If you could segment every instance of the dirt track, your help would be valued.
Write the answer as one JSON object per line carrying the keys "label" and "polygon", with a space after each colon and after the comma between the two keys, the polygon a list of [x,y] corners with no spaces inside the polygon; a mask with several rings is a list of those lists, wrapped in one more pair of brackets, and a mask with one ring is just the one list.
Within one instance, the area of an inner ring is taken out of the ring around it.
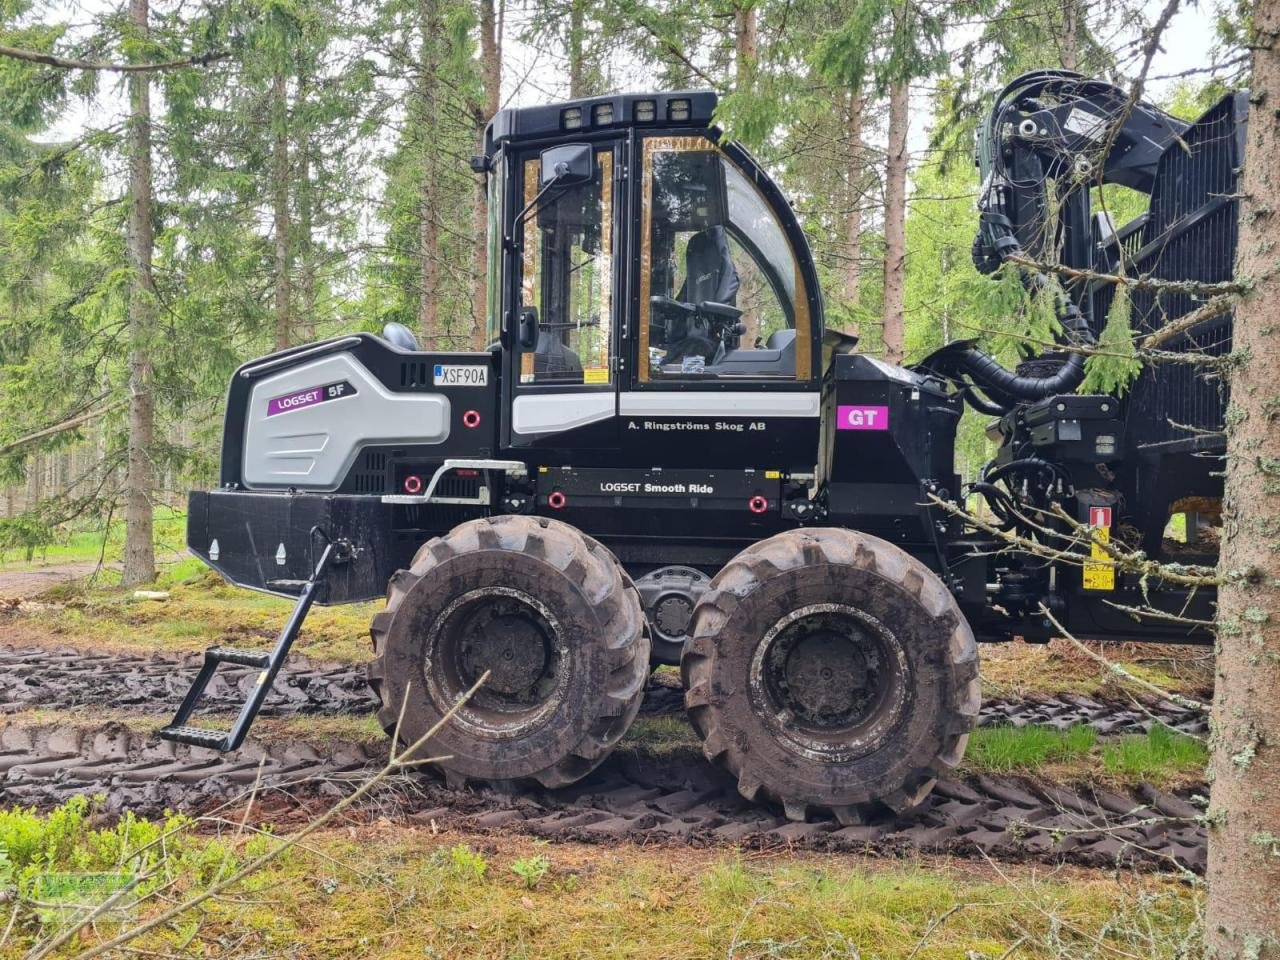
{"label": "dirt track", "polygon": [[[200,664],[201,655],[120,655],[71,649],[0,646],[0,713],[11,713],[36,707],[59,708],[106,706],[158,713],[175,710]],[[979,724],[1007,723],[1016,726],[1039,724],[1065,729],[1075,724],[1088,725],[1103,735],[1146,731],[1155,721],[1189,734],[1207,733],[1207,717],[1169,703],[1138,705],[1070,695],[1052,697],[984,702]],[[313,662],[295,654],[279,676],[264,711],[265,715],[307,713],[339,714],[371,712],[376,704],[365,683],[364,666]],[[256,668],[223,666],[209,687],[205,701],[212,712],[238,709],[257,678]],[[683,693],[670,677],[654,677],[641,710],[649,714],[676,713],[683,711]]]}
{"label": "dirt track", "polygon": [[[514,795],[450,790],[430,779],[402,780],[372,804],[379,811],[476,829],[514,830],[543,837],[604,842],[626,840],[845,850],[920,849],[1105,865],[1121,860],[1153,867],[1204,869],[1204,832],[1194,820],[1200,813],[1187,799],[1147,789],[1126,797],[1092,790],[1080,793],[1012,778],[976,777],[942,783],[921,809],[894,822],[842,828],[833,821],[796,824],[741,799],[732,783],[691,748],[652,753],[642,742],[621,747],[595,774],[569,790]],[[46,808],[80,793],[103,794],[108,809],[158,813],[166,809],[200,811],[243,795],[258,781],[265,799],[290,805],[340,795],[386,760],[382,743],[330,743],[319,748],[300,741],[250,745],[232,756],[163,742],[115,723],[89,729],[11,724],[0,731],[0,800]],[[175,707],[198,665],[199,656],[118,656],[77,651],[0,647],[0,712],[93,706],[126,707],[161,718]],[[984,706],[982,723],[1090,724],[1103,735],[1141,730],[1158,720],[1188,732],[1203,732],[1204,717],[1168,704],[1146,707],[1062,696],[1038,701],[992,701]],[[277,682],[268,713],[368,713],[373,706],[359,665],[316,664],[295,657]],[[249,668],[226,668],[210,690],[212,707],[221,712],[238,706],[257,672]],[[682,693],[669,676],[651,681],[644,708],[649,715],[681,712]]]}
{"label": "dirt track", "polygon": [[[689,749],[659,755],[623,748],[587,779],[565,791],[512,794],[450,790],[427,778],[401,779],[371,799],[366,811],[476,830],[512,830],[541,837],[605,843],[628,841],[816,849],[985,853],[1005,859],[1037,859],[1101,867],[1124,862],[1147,867],[1204,870],[1205,830],[1194,820],[1201,812],[1185,798],[1146,789],[1128,797],[1100,791],[1075,792],[1008,778],[980,777],[942,782],[920,809],[893,822],[844,828],[832,821],[793,824],[742,799],[722,774]],[[64,727],[7,727],[0,735],[0,786],[5,802],[47,807],[79,793],[102,794],[108,810],[159,813],[168,808],[200,812],[247,796],[256,782],[263,801],[273,807],[341,795],[385,760],[383,748],[347,743],[329,744],[323,752],[299,743],[249,747],[232,756],[162,742],[114,724],[88,731]]]}

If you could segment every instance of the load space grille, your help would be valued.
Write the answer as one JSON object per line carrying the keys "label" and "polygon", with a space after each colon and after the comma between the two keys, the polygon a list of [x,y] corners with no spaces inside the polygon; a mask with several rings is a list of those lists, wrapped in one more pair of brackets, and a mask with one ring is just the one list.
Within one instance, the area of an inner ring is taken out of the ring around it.
{"label": "load space grille", "polygon": [[[1242,151],[1246,100],[1235,94],[1219,102],[1184,134],[1185,149],[1176,143],[1161,157],[1147,215],[1141,229],[1123,241],[1125,272],[1132,276],[1175,281],[1222,282],[1232,278],[1236,247],[1238,206],[1235,196]],[[1172,360],[1146,364],[1126,397],[1128,449],[1180,441],[1203,442],[1205,432],[1222,430],[1227,399],[1226,385],[1210,365]],[[1202,307],[1209,297],[1180,291],[1137,289],[1131,292],[1131,325],[1138,336],[1157,330]],[[1171,353],[1199,353],[1213,358],[1230,352],[1232,320],[1229,313],[1214,317],[1160,346]],[[1093,292],[1095,327],[1100,330],[1115,296],[1113,284],[1102,284]]]}

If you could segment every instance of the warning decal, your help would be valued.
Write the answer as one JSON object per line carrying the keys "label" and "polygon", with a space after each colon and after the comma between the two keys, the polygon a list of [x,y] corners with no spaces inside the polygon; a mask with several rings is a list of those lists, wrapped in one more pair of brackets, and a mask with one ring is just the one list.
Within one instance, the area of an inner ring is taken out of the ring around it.
{"label": "warning decal", "polygon": [[1090,547],[1090,559],[1083,564],[1083,589],[1088,590],[1111,591],[1115,589],[1115,566],[1103,545],[1109,542],[1109,537],[1112,521],[1112,511],[1110,507],[1090,506],[1089,526],[1093,535]]}

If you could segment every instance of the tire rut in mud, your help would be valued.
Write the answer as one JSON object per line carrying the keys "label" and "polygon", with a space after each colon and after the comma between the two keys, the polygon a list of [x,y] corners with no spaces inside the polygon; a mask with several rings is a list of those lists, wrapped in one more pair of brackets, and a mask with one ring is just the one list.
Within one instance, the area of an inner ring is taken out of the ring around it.
{"label": "tire rut in mud", "polygon": [[[89,705],[162,713],[176,709],[201,663],[200,654],[118,654],[70,649],[0,646],[0,715],[35,708],[70,709]],[[1144,732],[1157,722],[1190,735],[1208,734],[1208,715],[1167,702],[1137,704],[1070,694],[1012,699],[993,699],[983,702],[978,726],[1006,724],[1018,727],[1036,724],[1065,729],[1076,724],[1087,725],[1103,736]],[[294,654],[279,674],[262,714],[357,714],[373,712],[378,704],[367,686],[365,665],[315,662]],[[224,665],[210,684],[204,703],[206,712],[234,711],[243,703],[259,673],[255,668]],[[650,678],[640,713],[651,716],[684,713],[683,691],[673,674],[655,674]]]}
{"label": "tire rut in mud", "polygon": [[[690,747],[656,755],[625,745],[582,782],[554,792],[539,790],[516,795],[452,790],[425,776],[397,780],[368,800],[372,812],[468,830],[512,831],[541,838],[599,843],[635,842],[828,851],[919,851],[1107,867],[1122,864],[1165,870],[1177,867],[1202,873],[1206,859],[1202,810],[1185,797],[1144,787],[1126,796],[1091,788],[1078,790],[1004,777],[945,778],[917,811],[880,824],[842,827],[832,819],[799,824],[740,798],[731,780]],[[157,814],[168,808],[196,813],[247,796],[256,783],[264,801],[303,804],[346,793],[385,761],[385,746],[332,742],[319,749],[300,742],[254,744],[230,756],[160,741],[115,723],[92,730],[11,725],[0,731],[0,803],[48,808],[76,794],[104,795],[105,810]]]}
{"label": "tire rut in mud", "polygon": [[[177,709],[203,661],[203,654],[123,654],[65,648],[55,649],[4,646],[0,648],[0,715],[35,708],[71,709],[88,705],[161,713]],[[317,663],[295,655],[278,677],[262,711],[264,715],[311,713],[335,714],[371,712],[377,704],[367,685],[363,665]],[[253,667],[223,665],[207,687],[201,712],[235,711],[243,704],[261,671]]]}

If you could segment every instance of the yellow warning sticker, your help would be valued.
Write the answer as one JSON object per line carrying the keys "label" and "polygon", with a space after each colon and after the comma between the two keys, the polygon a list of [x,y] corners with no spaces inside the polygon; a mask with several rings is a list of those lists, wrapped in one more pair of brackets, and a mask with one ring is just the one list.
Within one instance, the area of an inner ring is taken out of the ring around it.
{"label": "yellow warning sticker", "polygon": [[767,480],[775,480],[781,478],[781,472],[777,470],[766,470],[764,475]]}
{"label": "yellow warning sticker", "polygon": [[584,371],[584,384],[605,384],[609,383],[609,370],[606,368],[588,369]]}
{"label": "yellow warning sticker", "polygon": [[1109,542],[1110,526],[1102,526],[1093,529],[1094,538],[1091,544],[1090,559],[1083,564],[1083,589],[1088,590],[1100,590],[1111,591],[1115,589],[1115,572],[1114,563],[1102,545]]}

